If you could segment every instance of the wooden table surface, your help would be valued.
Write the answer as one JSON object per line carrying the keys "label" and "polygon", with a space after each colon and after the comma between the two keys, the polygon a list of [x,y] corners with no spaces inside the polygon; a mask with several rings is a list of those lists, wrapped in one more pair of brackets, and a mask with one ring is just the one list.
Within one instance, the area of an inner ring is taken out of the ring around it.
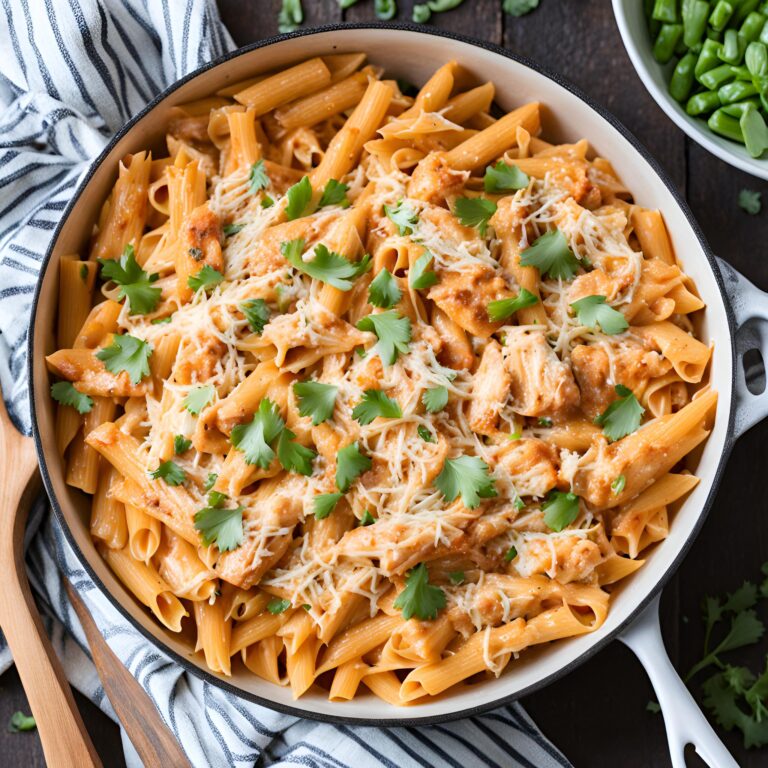
{"label": "wooden table surface", "polygon": [[[466,0],[458,10],[435,16],[434,25],[502,45],[566,76],[592,98],[613,112],[639,139],[658,160],[688,200],[713,249],[759,286],[768,289],[768,251],[763,239],[768,215],[768,185],[726,165],[686,138],[652,101],[635,73],[621,43],[608,0],[541,0],[540,9],[518,20],[501,13],[501,0]],[[569,675],[523,701],[533,717],[577,767],[661,768],[670,765],[662,718],[645,711],[653,692],[641,666],[624,646],[615,643]],[[674,664],[684,672],[698,659],[703,636],[698,610],[703,596],[735,589],[745,577],[756,579],[768,552],[768,485],[761,464],[767,454],[768,422],[758,426],[739,441],[732,455],[709,520],[676,576],[665,591],[662,607],[664,637]],[[8,734],[4,725],[15,710],[27,707],[16,672],[11,670],[0,678],[0,762],[5,766],[43,766],[41,748],[36,734]],[[279,0],[219,0],[222,16],[238,45],[275,34]],[[85,720],[108,767],[122,765],[118,728],[88,702],[79,697]],[[336,0],[304,0],[307,26],[338,22],[343,18]],[[743,750],[740,735],[724,734],[725,742],[743,768],[768,764],[768,751]],[[736,206],[738,191],[744,187],[764,192],[765,212],[751,218]],[[365,21],[373,19],[372,0],[364,0],[343,14],[346,21]],[[738,664],[748,660],[757,671],[766,650],[765,644],[738,655]],[[399,0],[401,21],[410,19],[411,0]],[[696,757],[688,765],[703,765]]]}

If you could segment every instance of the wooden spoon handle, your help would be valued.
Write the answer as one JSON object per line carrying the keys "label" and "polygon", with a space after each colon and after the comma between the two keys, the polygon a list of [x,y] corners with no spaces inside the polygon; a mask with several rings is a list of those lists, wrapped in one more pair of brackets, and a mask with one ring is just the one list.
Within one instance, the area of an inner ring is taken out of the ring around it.
{"label": "wooden spoon handle", "polygon": [[155,706],[147,694],[107,644],[87,608],[70,583],[65,582],[68,595],[80,620],[91,650],[93,660],[105,691],[121,723],[145,766],[165,766],[169,768],[189,768],[190,764],[175,737],[163,722]]}

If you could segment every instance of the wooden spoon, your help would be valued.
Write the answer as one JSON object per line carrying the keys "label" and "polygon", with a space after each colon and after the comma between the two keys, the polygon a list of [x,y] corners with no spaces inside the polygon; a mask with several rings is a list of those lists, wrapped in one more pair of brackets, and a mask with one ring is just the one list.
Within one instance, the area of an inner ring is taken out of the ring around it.
{"label": "wooden spoon", "polygon": [[102,763],[88,735],[65,676],[44,629],[29,586],[24,563],[23,540],[27,515],[39,483],[36,454],[32,440],[21,435],[14,427],[6,411],[0,390],[0,466],[2,473],[0,484],[0,572],[4,578],[0,592],[0,625],[7,640],[36,722],[48,768],[79,768],[100,767]]}

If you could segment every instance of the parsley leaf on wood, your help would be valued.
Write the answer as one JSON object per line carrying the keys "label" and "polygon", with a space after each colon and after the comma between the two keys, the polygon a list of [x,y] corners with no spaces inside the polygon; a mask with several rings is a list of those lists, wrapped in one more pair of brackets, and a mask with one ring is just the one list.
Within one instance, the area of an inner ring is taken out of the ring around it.
{"label": "parsley leaf on wood", "polygon": [[260,403],[258,409],[249,423],[238,425],[231,430],[231,442],[234,447],[244,453],[246,463],[258,466],[263,469],[267,469],[276,455],[270,444],[281,434],[285,425],[277,405],[267,398],[263,398]]}
{"label": "parsley leaf on wood", "polygon": [[490,319],[495,322],[501,321],[510,317],[517,311],[535,305],[540,300],[536,295],[522,287],[519,293],[515,298],[495,300],[490,302],[487,306],[487,312]]}
{"label": "parsley leaf on wood", "polygon": [[620,397],[612,402],[604,412],[594,419],[594,423],[603,427],[604,434],[612,441],[618,440],[636,431],[640,425],[641,419],[646,409],[641,406],[633,392],[625,386],[620,384],[615,386],[615,391]]}
{"label": "parsley leaf on wood", "polygon": [[263,299],[257,298],[246,300],[240,304],[239,308],[245,317],[249,327],[252,332],[260,335],[269,321],[271,313],[269,307]]}
{"label": "parsley leaf on wood", "polygon": [[194,515],[194,528],[200,532],[203,543],[207,546],[215,544],[221,552],[235,550],[242,542],[244,537],[242,522],[242,516],[243,508],[239,506],[233,509],[224,509],[217,506],[203,508]]}
{"label": "parsley leaf on wood", "polygon": [[53,399],[63,405],[73,407],[79,414],[84,414],[90,412],[93,406],[93,399],[89,396],[78,391],[71,382],[65,381],[60,381],[51,386],[51,395]]}
{"label": "parsley leaf on wood", "polygon": [[453,459],[447,459],[441,471],[434,481],[434,485],[443,495],[448,502],[452,502],[460,495],[465,506],[470,509],[475,509],[480,503],[480,498],[490,498],[497,495],[494,485],[494,480],[489,473],[489,467],[481,458],[476,456],[463,455]]}
{"label": "parsley leaf on wood", "polygon": [[409,270],[409,285],[416,290],[421,290],[430,287],[438,282],[438,278],[436,273],[430,269],[434,258],[433,254],[425,249],[424,253],[421,255]]}
{"label": "parsley leaf on wood", "polygon": [[325,187],[318,204],[319,208],[332,205],[339,205],[344,208],[349,206],[350,202],[347,197],[348,185],[342,183],[334,179],[329,179]]}
{"label": "parsley leaf on wood", "polygon": [[397,4],[396,0],[375,0],[374,5],[375,14],[379,20],[391,20],[397,13]]}
{"label": "parsley leaf on wood", "polygon": [[398,303],[402,297],[402,292],[396,280],[390,272],[384,267],[376,276],[371,283],[369,287],[369,302],[374,306],[387,309],[392,307]]}
{"label": "parsley leaf on wood", "polygon": [[294,441],[296,436],[291,430],[284,428],[278,438],[276,450],[279,462],[288,471],[292,471],[305,476],[310,476],[313,470],[312,463],[317,455],[315,451],[300,444]]}
{"label": "parsley leaf on wood", "polygon": [[569,246],[565,235],[558,229],[553,229],[537,238],[531,246],[521,252],[520,265],[534,267],[540,270],[542,276],[546,274],[551,278],[571,280],[581,264],[575,256]]}
{"label": "parsley leaf on wood", "polygon": [[343,493],[328,493],[315,496],[313,502],[313,512],[316,519],[321,520],[327,518],[333,511],[339,500],[343,497]]}
{"label": "parsley leaf on wood", "polygon": [[761,210],[761,192],[747,189],[742,189],[738,195],[738,205],[747,213],[751,215],[757,215]]}
{"label": "parsley leaf on wood", "polygon": [[390,206],[384,205],[383,209],[385,214],[396,226],[399,235],[403,236],[412,234],[418,221],[418,215],[405,200],[401,200],[394,206]]}
{"label": "parsley leaf on wood", "polygon": [[606,335],[614,335],[626,331],[629,325],[623,313],[609,306],[606,302],[606,297],[601,295],[590,295],[582,298],[570,304],[576,313],[580,324],[593,328],[599,327]]}
{"label": "parsley leaf on wood", "polygon": [[480,235],[484,237],[486,233],[488,222],[497,209],[496,204],[491,200],[482,197],[470,198],[462,197],[455,200],[453,212],[462,225],[477,228]]}
{"label": "parsley leaf on wood", "polygon": [[353,262],[339,254],[331,251],[322,243],[315,246],[314,257],[310,260],[304,260],[302,253],[304,246],[304,239],[281,243],[281,253],[292,266],[313,278],[329,284],[343,291],[347,291],[352,288],[354,280],[368,270],[370,262],[370,257],[367,253],[359,261]]}
{"label": "parsley leaf on wood", "polygon": [[203,385],[190,390],[183,402],[183,407],[188,411],[194,415],[198,415],[213,399],[215,391],[212,385]]}
{"label": "parsley leaf on wood", "polygon": [[520,17],[529,13],[538,7],[540,0],[504,0],[502,8],[504,12],[516,17]]}
{"label": "parsley leaf on wood", "polygon": [[442,589],[429,583],[429,573],[426,564],[422,563],[409,571],[406,577],[405,587],[393,602],[393,607],[400,609],[404,619],[408,620],[415,616],[418,620],[434,620],[446,604],[446,596]]}
{"label": "parsley leaf on wood", "polygon": [[118,300],[127,298],[130,309],[130,314],[147,314],[153,312],[156,307],[161,295],[161,288],[152,285],[160,276],[156,273],[147,273],[137,263],[133,246],[127,244],[119,260],[109,259],[99,259],[102,279],[111,280],[121,288],[118,294]]}
{"label": "parsley leaf on wood", "polygon": [[528,175],[523,172],[515,165],[511,166],[502,161],[498,161],[495,166],[487,166],[484,178],[484,188],[487,193],[494,193],[504,191],[517,190],[522,189],[527,187],[530,181]]}
{"label": "parsley leaf on wood", "polygon": [[11,717],[8,724],[8,728],[9,732],[14,733],[30,731],[36,728],[36,722],[34,716],[26,716],[20,711],[16,711]]}
{"label": "parsley leaf on wood", "polygon": [[149,472],[150,476],[153,480],[162,479],[170,486],[177,486],[182,484],[186,477],[184,470],[171,460],[160,463],[156,470]]}
{"label": "parsley leaf on wood", "polygon": [[313,192],[310,181],[308,176],[304,176],[301,180],[289,188],[286,193],[287,203],[285,210],[286,218],[289,221],[299,218],[312,212],[310,209]]}
{"label": "parsley leaf on wood", "polygon": [[188,277],[187,282],[189,288],[196,292],[202,289],[207,292],[212,289],[224,280],[224,275],[206,263],[199,272]]}
{"label": "parsley leaf on wood", "polygon": [[393,365],[399,354],[407,354],[411,337],[411,324],[409,318],[400,316],[396,310],[389,310],[384,312],[363,317],[357,324],[357,329],[372,332],[377,336],[378,341],[374,348],[379,355],[384,365]]}
{"label": "parsley leaf on wood", "polygon": [[579,514],[579,497],[572,493],[565,493],[558,491],[552,491],[541,507],[544,512],[544,522],[550,529],[557,532],[561,531],[573,522]]}
{"label": "parsley leaf on wood", "polygon": [[269,183],[269,179],[263,159],[258,159],[251,167],[249,175],[249,192],[254,193],[266,188]]}
{"label": "parsley leaf on wood", "polygon": [[152,353],[152,346],[147,342],[130,335],[114,334],[110,345],[98,351],[95,356],[102,361],[108,371],[117,374],[123,371],[127,372],[133,385],[139,383],[144,376],[149,375],[149,359]]}
{"label": "parsley leaf on wood", "polygon": [[338,390],[337,386],[314,381],[305,381],[294,383],[294,392],[299,401],[299,412],[301,416],[311,416],[314,427],[332,417]]}
{"label": "parsley leaf on wood", "polygon": [[349,489],[352,483],[362,474],[370,469],[372,465],[371,459],[360,452],[357,442],[353,442],[340,450],[337,455],[337,464],[335,480],[337,486],[342,493],[346,493]]}
{"label": "parsley leaf on wood", "polygon": [[425,390],[422,395],[422,403],[428,412],[435,413],[443,409],[447,404],[449,395],[447,387],[443,386],[438,386]]}
{"label": "parsley leaf on wood", "polygon": [[402,418],[402,412],[399,404],[394,400],[388,397],[383,391],[374,389],[368,389],[363,394],[361,402],[352,410],[352,418],[356,420],[362,425],[369,425],[376,417],[393,418]]}

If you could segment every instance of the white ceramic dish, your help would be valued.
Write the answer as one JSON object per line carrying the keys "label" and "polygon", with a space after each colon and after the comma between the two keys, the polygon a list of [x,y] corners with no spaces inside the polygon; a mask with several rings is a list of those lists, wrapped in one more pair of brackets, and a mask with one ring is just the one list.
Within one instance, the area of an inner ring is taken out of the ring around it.
{"label": "white ceramic dish", "polygon": [[638,75],[654,100],[673,122],[692,139],[718,158],[739,169],[759,178],[768,179],[768,159],[754,159],[743,145],[719,136],[710,131],[703,119],[689,116],[681,105],[669,95],[668,86],[673,64],[662,66],[652,56],[652,42],[649,35],[642,2],[638,0],[612,0],[615,17],[625,48]]}
{"label": "white ceramic dish", "polygon": [[[99,158],[64,215],[46,259],[35,300],[29,353],[33,369],[31,388],[36,440],[46,487],[72,546],[78,551],[87,570],[128,620],[176,661],[214,685],[264,705],[302,716],[381,725],[412,724],[449,720],[497,706],[543,686],[585,660],[624,631],[626,641],[643,654],[662,703],[669,705],[668,733],[677,740],[680,763],[683,745],[690,740],[720,768],[733,764],[669,665],[656,627],[654,599],[681,560],[703,522],[735,437],[768,413],[768,395],[756,398],[748,392],[736,353],[761,343],[745,339],[742,324],[754,316],[768,317],[768,297],[732,272],[725,274],[731,292],[753,291],[735,316],[719,270],[687,208],[652,159],[614,118],[593,106],[570,86],[499,49],[431,31],[345,25],[276,39],[237,52],[175,84],[125,127]],[[531,99],[543,102],[544,134],[555,141],[573,141],[586,136],[599,154],[610,159],[641,205],[662,209],[677,253],[683,255],[683,267],[695,282],[707,306],[701,337],[713,339],[712,385],[720,392],[715,427],[699,458],[696,470],[702,481],[674,515],[669,539],[651,553],[645,566],[615,592],[607,621],[597,632],[526,652],[500,676],[429,701],[399,710],[365,694],[350,704],[330,703],[321,691],[311,691],[295,702],[288,689],[271,685],[236,665],[231,678],[211,674],[185,641],[160,627],[120,584],[95,550],[89,535],[86,497],[65,485],[63,467],[54,445],[54,413],[48,393],[49,381],[43,356],[53,350],[59,260],[62,254],[83,251],[99,207],[114,182],[118,159],[126,153],[163,145],[168,111],[174,105],[205,96],[229,83],[318,54],[363,50],[392,75],[422,83],[443,62],[456,58],[477,81],[493,80],[497,87],[497,100],[505,111]],[[637,631],[628,632],[629,623],[649,607]],[[768,341],[762,352],[768,357]]]}

